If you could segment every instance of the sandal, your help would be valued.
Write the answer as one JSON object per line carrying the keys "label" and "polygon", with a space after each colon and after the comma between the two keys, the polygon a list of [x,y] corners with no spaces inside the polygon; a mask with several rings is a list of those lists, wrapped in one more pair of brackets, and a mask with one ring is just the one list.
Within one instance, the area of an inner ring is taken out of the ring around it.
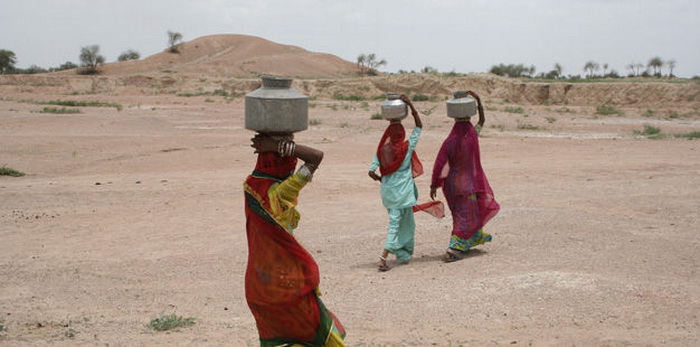
{"label": "sandal", "polygon": [[391,268],[387,265],[386,260],[387,262],[387,258],[380,256],[380,261],[378,265],[378,271],[383,272],[389,271]]}
{"label": "sandal", "polygon": [[454,262],[463,259],[457,255],[450,249],[448,249],[444,255],[443,254],[442,260],[446,263]]}

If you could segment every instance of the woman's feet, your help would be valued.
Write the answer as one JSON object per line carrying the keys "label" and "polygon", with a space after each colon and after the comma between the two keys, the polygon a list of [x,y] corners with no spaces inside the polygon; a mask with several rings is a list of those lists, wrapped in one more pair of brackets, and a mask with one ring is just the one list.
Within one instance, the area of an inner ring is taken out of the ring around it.
{"label": "woman's feet", "polygon": [[460,255],[457,254],[462,252],[460,252],[450,249],[449,248],[443,256],[442,260],[446,263],[454,262],[462,259]]}
{"label": "woman's feet", "polygon": [[390,268],[387,263],[387,258],[383,256],[379,256],[380,260],[378,264],[378,271],[383,272],[389,271],[390,269]]}

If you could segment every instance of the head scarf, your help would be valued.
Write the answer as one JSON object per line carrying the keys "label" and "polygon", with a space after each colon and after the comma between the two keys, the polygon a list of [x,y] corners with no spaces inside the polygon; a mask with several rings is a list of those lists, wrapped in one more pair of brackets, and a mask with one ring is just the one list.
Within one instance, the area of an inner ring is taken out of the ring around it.
{"label": "head scarf", "polygon": [[[408,151],[408,142],[405,138],[405,129],[401,123],[391,123],[385,131],[378,145],[376,154],[380,164],[380,172],[382,176],[390,175],[398,170]],[[412,162],[413,177],[415,178],[423,173],[423,167],[414,150],[411,160]]]}

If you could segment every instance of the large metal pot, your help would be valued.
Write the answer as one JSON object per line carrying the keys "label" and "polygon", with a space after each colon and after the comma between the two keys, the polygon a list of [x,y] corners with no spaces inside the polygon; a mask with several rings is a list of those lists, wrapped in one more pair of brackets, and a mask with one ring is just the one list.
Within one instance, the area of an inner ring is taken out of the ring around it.
{"label": "large metal pot", "polygon": [[454,97],[446,102],[447,106],[447,113],[448,117],[455,118],[468,118],[477,114],[477,104],[476,100],[472,97],[468,95],[466,91],[458,91],[453,94]]}
{"label": "large metal pot", "polygon": [[381,103],[381,113],[383,118],[387,120],[400,120],[406,118],[408,114],[408,108],[406,104],[400,98],[400,94],[396,93],[387,93],[387,99]]}
{"label": "large metal pot", "polygon": [[265,76],[262,80],[262,87],[245,95],[245,128],[262,133],[275,134],[292,133],[308,129],[308,97],[296,91],[291,88],[292,78]]}

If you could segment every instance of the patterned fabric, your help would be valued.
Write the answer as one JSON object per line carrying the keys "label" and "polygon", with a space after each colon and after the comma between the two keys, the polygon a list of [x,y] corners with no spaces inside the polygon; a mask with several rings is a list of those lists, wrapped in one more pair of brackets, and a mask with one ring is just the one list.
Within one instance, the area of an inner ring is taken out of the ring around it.
{"label": "patterned fabric", "polygon": [[453,234],[450,239],[449,248],[462,252],[466,252],[472,247],[484,244],[492,241],[492,237],[489,233],[485,233],[481,230],[479,230],[469,239],[463,239],[458,236]]}
{"label": "patterned fabric", "polygon": [[452,235],[456,235],[459,239],[470,240],[492,218],[498,213],[500,206],[496,201],[492,190],[481,165],[478,137],[478,132],[470,122],[455,122],[453,127],[448,137],[443,143],[434,164],[432,175],[432,186],[442,188],[453,218],[453,226]]}
{"label": "patterned fabric", "polygon": [[[285,178],[280,176],[291,174],[294,168],[286,158],[269,158],[257,160],[256,170],[244,182],[246,226],[248,245],[248,261],[245,279],[246,299],[257,325],[261,346],[299,345],[308,346],[343,346],[342,338],[345,334],[343,327],[334,315],[326,309],[319,297],[319,272],[317,264],[310,254],[297,242],[292,233],[300,218],[295,208],[299,191],[305,186],[309,178],[299,172]],[[277,167],[266,165],[272,162],[281,163],[287,167]]]}

